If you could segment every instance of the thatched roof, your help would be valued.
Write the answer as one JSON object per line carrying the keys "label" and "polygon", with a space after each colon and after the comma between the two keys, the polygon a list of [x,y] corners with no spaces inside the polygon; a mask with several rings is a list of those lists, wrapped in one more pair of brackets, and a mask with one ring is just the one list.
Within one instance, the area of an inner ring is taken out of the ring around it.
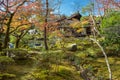
{"label": "thatched roof", "polygon": [[81,20],[79,19],[83,16],[78,12],[76,13],[75,13],[69,17],[67,18],[66,16],[62,16],[61,18],[56,21],[56,22],[60,22],[66,20],[73,20],[71,19]]}
{"label": "thatched roof", "polygon": [[83,16],[78,12],[74,14],[69,17],[68,20],[72,20],[73,18],[79,20],[81,20],[79,19]]}

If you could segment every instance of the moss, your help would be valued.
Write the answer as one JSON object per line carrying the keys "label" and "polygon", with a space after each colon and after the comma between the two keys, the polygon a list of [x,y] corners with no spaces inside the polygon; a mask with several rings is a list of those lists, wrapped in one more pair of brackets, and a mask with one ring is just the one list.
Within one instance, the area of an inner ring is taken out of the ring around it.
{"label": "moss", "polygon": [[15,61],[11,58],[6,56],[0,56],[0,63],[3,64],[9,64]]}
{"label": "moss", "polygon": [[28,59],[29,54],[27,50],[21,49],[4,49],[3,52],[7,54],[7,52],[9,57],[14,57],[12,58],[20,60],[27,59]]}
{"label": "moss", "polygon": [[64,69],[62,70],[61,70],[58,72],[56,74],[66,80],[74,80],[74,78],[73,74],[70,70]]}
{"label": "moss", "polygon": [[0,71],[3,72],[4,71],[5,72],[6,71],[8,66],[10,66],[13,62],[14,64],[14,60],[12,58],[4,56],[0,56]]}
{"label": "moss", "polygon": [[16,75],[15,74],[3,73],[1,74],[0,75],[0,80],[11,80],[15,79]]}

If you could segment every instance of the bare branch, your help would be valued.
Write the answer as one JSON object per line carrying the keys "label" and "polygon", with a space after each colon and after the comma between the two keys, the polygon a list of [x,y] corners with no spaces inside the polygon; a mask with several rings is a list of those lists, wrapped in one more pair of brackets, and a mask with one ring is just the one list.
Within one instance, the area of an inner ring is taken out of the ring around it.
{"label": "bare branch", "polygon": [[109,80],[112,80],[112,74],[109,62],[108,58],[103,48],[100,44],[96,39],[90,38],[90,40],[91,40],[97,44],[103,53],[103,54],[105,58],[106,64],[108,69],[109,75]]}
{"label": "bare branch", "polygon": [[25,23],[27,24],[22,24],[17,26],[15,29],[8,33],[10,34],[14,32],[20,27],[24,25],[28,25],[32,23]]}

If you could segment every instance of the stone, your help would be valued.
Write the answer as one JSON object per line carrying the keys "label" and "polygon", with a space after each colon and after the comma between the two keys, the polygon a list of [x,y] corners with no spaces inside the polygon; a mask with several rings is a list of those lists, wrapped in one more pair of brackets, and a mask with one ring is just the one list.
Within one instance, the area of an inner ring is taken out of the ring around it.
{"label": "stone", "polygon": [[77,44],[72,44],[70,48],[70,51],[77,51]]}

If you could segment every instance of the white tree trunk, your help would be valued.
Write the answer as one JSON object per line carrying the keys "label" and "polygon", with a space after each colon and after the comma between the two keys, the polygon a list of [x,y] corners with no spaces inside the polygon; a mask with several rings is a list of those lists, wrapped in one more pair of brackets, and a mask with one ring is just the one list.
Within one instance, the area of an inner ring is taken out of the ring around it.
{"label": "white tree trunk", "polygon": [[105,58],[106,64],[108,69],[109,75],[109,80],[112,80],[112,74],[110,66],[107,55],[106,54],[103,48],[100,44],[96,39],[90,38],[90,40],[94,41],[99,47],[103,53],[103,54]]}

